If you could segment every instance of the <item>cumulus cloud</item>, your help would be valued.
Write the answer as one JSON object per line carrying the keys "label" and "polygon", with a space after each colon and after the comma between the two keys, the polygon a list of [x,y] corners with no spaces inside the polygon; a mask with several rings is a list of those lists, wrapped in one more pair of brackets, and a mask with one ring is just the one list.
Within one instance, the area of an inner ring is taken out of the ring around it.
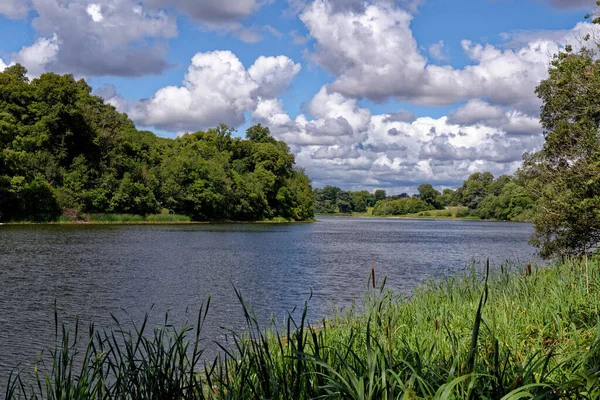
{"label": "cumulus cloud", "polygon": [[27,0],[3,0],[0,4],[0,15],[13,19],[19,19],[24,18],[28,15],[30,8],[30,2]]}
{"label": "cumulus cloud", "polygon": [[19,53],[14,57],[14,61],[23,65],[28,69],[28,74],[33,77],[37,77],[46,71],[46,66],[55,62],[57,58],[57,54],[59,49],[59,41],[57,36],[54,35],[50,38],[39,38],[33,45],[29,46],[23,47]]}
{"label": "cumulus cloud", "polygon": [[[48,0],[2,0],[0,4],[0,14],[10,18],[23,19],[32,11],[36,16],[31,23],[38,35],[36,42],[23,48],[22,52],[12,55],[15,60],[21,62],[33,60],[32,64],[24,66],[38,74],[45,71],[64,72],[87,76],[135,76],[163,73],[170,65],[164,60],[168,50],[168,40],[178,35],[176,14],[183,13],[202,23],[203,27],[229,33],[243,41],[253,43],[263,39],[263,31],[273,35],[282,35],[272,27],[243,26],[239,21],[251,15],[269,0]],[[47,57],[47,46],[50,41],[57,45],[53,57]],[[46,60],[42,65],[38,60]]]}
{"label": "cumulus cloud", "polygon": [[[526,113],[538,113],[539,103],[534,92],[536,85],[547,76],[547,69],[552,55],[561,49],[559,44],[571,43],[577,45],[577,38],[595,28],[589,23],[578,24],[573,30],[557,32],[539,32],[526,43],[520,42],[516,48],[500,48],[487,44],[474,43],[466,40],[461,43],[464,52],[471,59],[471,65],[458,69],[448,65],[429,65],[426,58],[420,51],[410,29],[412,14],[392,3],[378,2],[366,4],[363,11],[353,11],[337,12],[331,2],[324,0],[315,0],[299,15],[316,44],[309,55],[311,61],[332,73],[336,78],[330,85],[332,89],[347,96],[358,98],[368,98],[378,102],[394,99],[428,105],[451,105],[457,102],[477,98],[487,98],[490,103],[497,105],[510,105]],[[437,58],[444,57],[442,41],[430,48],[430,55]]]}
{"label": "cumulus cloud", "polygon": [[188,15],[192,18],[207,23],[215,23],[236,21],[247,17],[256,11],[265,2],[254,0],[221,0],[217,1],[213,0],[141,0],[145,4],[153,7],[170,8],[175,8],[179,11]]}
{"label": "cumulus cloud", "polygon": [[419,53],[409,25],[412,17],[407,11],[391,6],[370,4],[360,13],[352,12],[338,13],[329,1],[316,0],[299,16],[316,42],[314,50],[310,55],[311,60],[334,74],[337,80],[331,85],[333,89],[343,94],[358,97],[367,97],[377,100],[384,100],[391,96],[411,96],[417,93],[421,84],[426,61]]}
{"label": "cumulus cloud", "polygon": [[216,125],[221,122],[234,126],[241,125],[245,121],[244,113],[254,109],[257,101],[260,97],[274,97],[284,92],[300,69],[300,65],[283,56],[275,57],[261,57],[247,70],[235,55],[229,51],[215,51],[195,54],[182,86],[168,86],[157,91],[151,98],[137,102],[130,110],[131,117],[143,126],[152,126],[171,131],[194,131]]}
{"label": "cumulus cloud", "polygon": [[92,76],[105,75],[132,76],[161,73],[169,66],[164,59],[167,49],[165,40],[176,36],[178,32],[175,19],[164,12],[146,9],[135,0],[33,0],[32,5],[37,14],[32,23],[40,37],[32,45],[23,47],[19,52],[13,55],[13,59],[24,64],[34,76],[46,71]]}
{"label": "cumulus cloud", "polygon": [[470,173],[487,169],[496,175],[513,172],[520,164],[522,152],[537,149],[543,141],[538,124],[531,130],[531,120],[510,109],[506,110],[484,103],[469,103],[453,112],[451,116],[436,119],[424,117],[413,119],[403,115],[388,114],[372,115],[368,109],[360,107],[355,99],[340,94],[328,86],[324,86],[306,106],[307,115],[301,114],[292,119],[284,111],[280,100],[272,99],[259,101],[252,115],[254,121],[266,124],[277,138],[285,140],[296,154],[297,163],[306,169],[317,187],[329,184],[358,189],[362,188],[371,189],[383,187],[395,192],[414,191],[414,187],[423,182],[431,182],[437,185],[458,186]]}
{"label": "cumulus cloud", "polygon": [[445,44],[443,40],[440,40],[440,41],[429,46],[428,51],[431,57],[438,61],[448,61],[450,58],[449,54],[446,48],[445,49]]}
{"label": "cumulus cloud", "polygon": [[541,133],[542,129],[538,118],[526,115],[514,109],[508,110],[498,106],[494,106],[480,99],[476,99],[470,101],[465,105],[450,113],[448,117],[448,122],[452,124],[461,125],[483,125],[496,128],[510,135],[536,135]]}
{"label": "cumulus cloud", "polygon": [[290,85],[301,68],[300,64],[295,63],[289,58],[285,56],[270,57],[260,56],[248,70],[250,76],[258,85],[255,95],[268,98],[280,96]]}
{"label": "cumulus cloud", "polygon": [[400,111],[389,114],[386,118],[386,122],[411,122],[415,120],[416,118],[415,114],[409,111],[405,110],[400,110]]}
{"label": "cumulus cloud", "polygon": [[115,107],[118,111],[123,112],[128,112],[128,102],[118,93],[117,88],[113,85],[106,83],[103,86],[95,90],[94,91],[94,95],[98,96],[104,99],[105,103],[109,104]]}
{"label": "cumulus cloud", "polygon": [[0,72],[4,71],[7,67],[8,65],[4,63],[4,62],[0,57]]}

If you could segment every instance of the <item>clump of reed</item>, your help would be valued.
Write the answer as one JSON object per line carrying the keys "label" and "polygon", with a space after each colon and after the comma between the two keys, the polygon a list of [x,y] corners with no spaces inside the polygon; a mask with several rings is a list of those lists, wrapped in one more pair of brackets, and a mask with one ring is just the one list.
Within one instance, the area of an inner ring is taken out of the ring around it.
{"label": "clump of reed", "polygon": [[175,329],[167,324],[149,332],[145,320],[142,326],[127,330],[115,319],[115,329],[98,331],[90,327],[83,353],[77,353],[77,328],[74,336],[63,326],[60,342],[51,353],[51,368],[36,370],[32,383],[24,383],[20,373],[13,376],[6,392],[6,399],[60,398],[177,399],[517,399],[525,398],[548,399],[566,398],[595,399],[600,397],[600,264],[584,261],[523,270],[505,265],[497,269],[482,271],[474,268],[461,276],[426,284],[405,297],[385,289],[385,279],[368,292],[362,305],[320,321],[308,321],[307,302],[301,310],[292,310],[282,325],[272,322],[263,327],[239,293],[235,291],[245,315],[246,328],[243,332],[229,331],[227,341],[219,343],[220,353],[210,361],[204,357],[201,339],[202,324],[209,310],[209,303],[202,307],[195,325]]}

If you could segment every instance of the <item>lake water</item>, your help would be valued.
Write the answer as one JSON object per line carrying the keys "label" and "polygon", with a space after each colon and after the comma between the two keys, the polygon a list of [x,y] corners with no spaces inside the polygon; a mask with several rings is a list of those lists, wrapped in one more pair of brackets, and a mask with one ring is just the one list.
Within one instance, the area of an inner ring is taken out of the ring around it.
{"label": "lake water", "polygon": [[232,287],[236,286],[263,322],[272,314],[282,318],[286,309],[302,305],[312,293],[309,309],[313,320],[326,315],[334,309],[346,307],[359,300],[365,291],[373,263],[378,277],[388,275],[388,287],[398,291],[407,291],[423,281],[461,273],[472,259],[483,263],[488,257],[495,266],[507,259],[525,264],[535,259],[535,251],[527,242],[533,230],[529,224],[474,221],[336,218],[322,217],[317,223],[302,224],[112,225],[0,225],[0,393],[4,390],[6,379],[11,368],[20,362],[27,368],[37,359],[37,354],[54,341],[54,301],[60,320],[72,321],[76,315],[86,324],[92,321],[100,326],[111,325],[111,313],[138,321],[148,312],[154,323],[161,323],[167,310],[177,326],[187,318],[193,321],[200,304],[212,294],[212,304],[204,336],[211,340],[223,338],[223,327],[240,329],[243,317]]}

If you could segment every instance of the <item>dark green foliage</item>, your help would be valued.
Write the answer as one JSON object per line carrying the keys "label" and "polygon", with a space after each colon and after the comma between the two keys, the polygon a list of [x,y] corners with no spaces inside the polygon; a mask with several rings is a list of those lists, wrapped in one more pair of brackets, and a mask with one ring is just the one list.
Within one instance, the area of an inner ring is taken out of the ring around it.
{"label": "dark green foliage", "polygon": [[495,179],[490,172],[472,174],[458,189],[454,190],[447,188],[441,193],[430,184],[421,184],[418,188],[418,193],[412,197],[405,193],[385,197],[385,191],[377,189],[373,195],[367,191],[348,192],[336,187],[330,186],[314,190],[315,204],[315,212],[324,214],[335,213],[366,212],[368,207],[374,207],[372,215],[379,216],[412,214],[434,210],[448,210],[448,217],[453,215],[450,207],[465,206],[466,210],[461,208],[455,216],[460,217],[472,216],[488,219],[519,221],[529,221],[534,217],[535,203],[527,188],[526,179],[503,175]]}
{"label": "dark green foliage", "polygon": [[553,257],[564,255],[581,255],[595,251],[600,240],[600,115],[600,61],[597,56],[597,49],[584,49],[575,53],[569,48],[555,56],[549,71],[549,78],[541,82],[536,91],[543,103],[541,117],[541,122],[544,129],[545,142],[541,151],[526,156],[521,176],[528,182],[528,189],[536,201],[538,212],[533,220],[535,230],[532,243],[540,248],[542,256]]}
{"label": "dark green foliage", "polygon": [[418,188],[418,197],[426,203],[430,205],[436,209],[443,209],[443,200],[441,196],[440,192],[433,188],[432,184],[421,184]]}
{"label": "dark green foliage", "polygon": [[392,198],[384,200],[378,202],[373,210],[373,215],[380,216],[401,215],[417,213],[423,211],[432,210],[436,208],[417,197],[410,197],[408,198],[404,198],[394,199]]}
{"label": "dark green foliage", "polygon": [[83,80],[77,81],[70,75],[45,74],[29,83],[24,67],[15,64],[0,74],[0,221],[21,220],[56,220],[63,210],[75,210],[75,214],[86,213],[120,213],[148,215],[166,210],[171,213],[184,214],[196,220],[259,220],[270,218],[305,220],[313,218],[313,200],[311,182],[302,170],[294,167],[294,158],[287,145],[270,136],[269,128],[258,125],[249,128],[246,134],[247,140],[232,137],[233,129],[223,125],[207,131],[184,135],[176,139],[162,139],[147,131],[138,131],[129,119],[91,93],[91,89]]}
{"label": "dark green foliage", "polygon": [[320,214],[343,213],[349,214],[353,212],[360,213],[365,213],[368,207],[373,207],[377,201],[377,197],[375,194],[379,193],[379,196],[385,195],[385,191],[379,190],[372,194],[365,190],[361,191],[344,191],[337,187],[331,186],[327,186],[323,188],[314,190],[315,212]]}
{"label": "dark green foliage", "polygon": [[379,189],[374,192],[375,202],[382,200],[384,200],[387,196],[386,191],[381,189]]}

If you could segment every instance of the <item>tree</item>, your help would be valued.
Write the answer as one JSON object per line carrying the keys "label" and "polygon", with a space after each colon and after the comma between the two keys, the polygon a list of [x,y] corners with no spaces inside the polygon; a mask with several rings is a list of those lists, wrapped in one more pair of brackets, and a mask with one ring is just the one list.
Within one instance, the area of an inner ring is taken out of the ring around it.
{"label": "tree", "polygon": [[344,191],[340,191],[337,195],[337,199],[336,203],[338,210],[339,213],[351,213],[352,211],[352,200],[350,192]]}
{"label": "tree", "polygon": [[432,184],[421,184],[418,188],[419,195],[417,196],[423,201],[437,209],[443,208],[441,196],[440,192],[433,188]]}
{"label": "tree", "polygon": [[386,191],[381,189],[377,189],[374,193],[375,201],[378,202],[378,201],[386,199],[387,196]]}
{"label": "tree", "polygon": [[137,130],[133,122],[99,97],[91,95],[92,88],[83,80],[75,80],[73,76],[47,73],[29,82],[24,67],[17,64],[0,72],[0,220],[55,220],[65,208],[84,213],[118,212],[142,214],[161,212],[181,213],[200,220],[230,219],[259,220],[267,218],[312,219],[314,202],[311,183],[302,170],[296,169],[294,156],[286,144],[270,136],[268,128],[258,125],[248,128],[246,140],[232,137],[234,130],[222,123],[215,128],[184,135],[175,139],[160,138],[150,132]]}
{"label": "tree", "polygon": [[525,156],[524,165],[518,176],[528,182],[528,189],[537,203],[537,215],[533,218],[534,228],[532,243],[539,247],[542,256],[548,258],[564,255],[582,255],[596,250],[600,237],[600,99],[600,61],[596,55],[598,45],[593,46],[597,48],[585,47],[576,52],[569,46],[553,58],[547,79],[541,82],[535,91],[542,101],[541,121],[544,131],[545,143],[539,152]]}
{"label": "tree", "polygon": [[489,172],[482,173],[478,172],[469,176],[469,178],[465,181],[461,187],[456,190],[456,194],[460,204],[467,206],[470,210],[474,210],[478,208],[479,204],[488,194],[488,188],[494,179],[493,175]]}
{"label": "tree", "polygon": [[392,215],[403,215],[413,213],[417,213],[423,211],[432,210],[434,207],[417,197],[407,197],[395,199],[389,198],[378,202],[373,211],[373,215],[381,216]]}
{"label": "tree", "polygon": [[363,191],[351,192],[351,199],[352,211],[362,213],[367,211],[367,206],[369,205],[369,201],[371,196],[369,192],[364,189]]}
{"label": "tree", "polygon": [[270,131],[268,127],[265,127],[260,124],[257,124],[252,126],[246,130],[246,139],[255,142],[265,142],[274,143],[277,141],[272,137],[270,135]]}

